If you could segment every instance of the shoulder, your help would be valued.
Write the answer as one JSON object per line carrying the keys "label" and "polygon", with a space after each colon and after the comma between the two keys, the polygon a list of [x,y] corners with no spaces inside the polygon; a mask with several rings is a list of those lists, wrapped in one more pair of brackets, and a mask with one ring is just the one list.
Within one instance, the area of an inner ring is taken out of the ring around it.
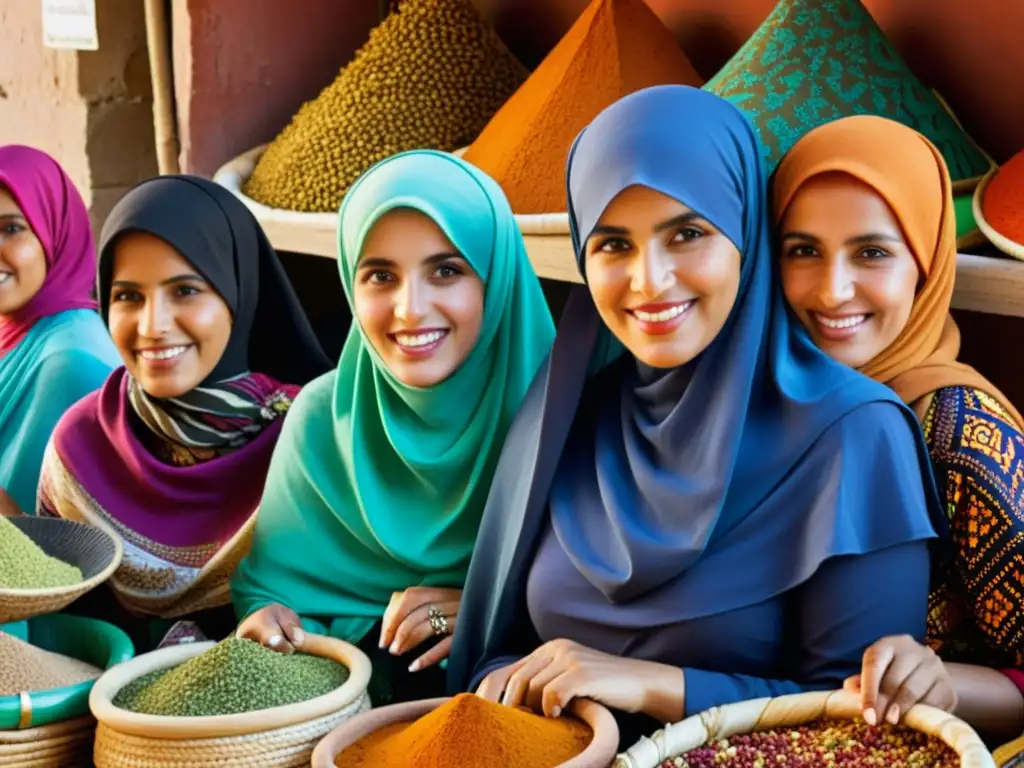
{"label": "shoulder", "polygon": [[1001,405],[985,392],[966,387],[949,387],[937,392],[925,420],[925,428],[932,460],[939,466],[955,466],[960,473],[1003,477],[1009,480],[1020,470],[1024,459],[1024,434],[1015,426]]}
{"label": "shoulder", "polygon": [[865,451],[882,451],[886,452],[913,450],[921,438],[919,426],[912,412],[901,403],[887,400],[879,400],[865,403],[849,411],[835,422],[823,433],[817,446],[829,448],[852,444]]}
{"label": "shoulder", "polygon": [[282,436],[304,434],[313,422],[333,419],[332,407],[337,371],[333,370],[316,378],[303,387],[295,396],[287,412],[284,422]]}

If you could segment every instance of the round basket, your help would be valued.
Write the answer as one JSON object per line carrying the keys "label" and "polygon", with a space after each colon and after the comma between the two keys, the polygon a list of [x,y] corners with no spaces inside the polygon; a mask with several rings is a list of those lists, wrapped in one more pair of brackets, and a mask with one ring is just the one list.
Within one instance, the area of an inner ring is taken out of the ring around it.
{"label": "round basket", "polygon": [[55,589],[0,589],[0,625],[59,611],[109,578],[120,564],[123,556],[123,546],[120,540],[99,528],[78,522],[54,518],[27,516],[7,518],[48,555],[76,567],[82,572],[83,582]]}
{"label": "round basket", "polygon": [[[711,709],[671,725],[640,741],[615,760],[612,768],[657,768],[667,759],[732,736],[783,727],[793,727],[821,719],[852,720],[858,718],[861,712],[859,697],[844,691],[822,691],[746,701]],[[974,730],[964,722],[943,711],[922,704],[911,708],[904,718],[904,725],[941,740],[959,755],[961,768],[995,768],[992,756]]]}
{"label": "round basket", "polygon": [[[243,194],[243,188],[267,145],[261,145],[229,161],[216,172],[213,180],[230,191],[244,203],[262,224],[275,223],[307,228],[313,231],[336,231],[339,215],[335,212],[309,213],[268,207]],[[569,235],[568,213],[552,213],[533,215],[516,215],[515,219],[523,235]],[[452,153],[457,156],[463,155],[467,148],[462,148]]]}
{"label": "round basket", "polygon": [[[388,706],[373,710],[352,719],[336,728],[326,735],[313,752],[311,768],[335,768],[335,760],[341,752],[364,737],[387,725],[403,722],[414,722],[451,699],[437,698]],[[591,727],[594,737],[589,746],[575,758],[562,764],[561,768],[607,768],[614,756],[619,742],[619,731],[615,720],[609,711],[595,702],[588,700],[578,700],[573,703],[571,710],[574,715]]]}
{"label": "round basket", "polygon": [[94,758],[96,768],[203,768],[215,766],[262,766],[278,768],[308,765],[315,742],[339,724],[370,707],[366,691],[371,671],[369,659],[357,647],[333,638],[308,634],[303,650],[309,653],[330,658],[345,664],[350,672],[349,679],[339,688],[325,695],[292,705],[239,714],[210,717],[164,717],[135,713],[115,707],[112,700],[124,686],[142,675],[176,666],[214,647],[213,642],[174,646],[138,657],[105,673],[95,685],[90,696],[90,707],[98,722]]}
{"label": "round basket", "polygon": [[10,767],[27,768],[85,768],[92,765],[91,758],[95,721],[88,716],[60,723],[19,731],[0,731],[0,768]]}
{"label": "round basket", "polygon": [[[85,661],[101,669],[108,669],[134,657],[134,649],[130,639],[123,631],[109,623],[82,617],[58,614],[37,617],[30,621],[27,640],[37,647]],[[85,681],[70,686],[0,698],[0,744],[7,730],[20,729],[32,729],[89,715],[89,695],[95,681]]]}
{"label": "round basket", "polygon": [[983,203],[984,195],[988,185],[999,169],[995,167],[983,177],[974,192],[972,207],[974,218],[980,230],[991,243],[1003,253],[1020,260],[1024,260],[1024,245],[1014,242],[994,229],[985,219],[983,211]]}

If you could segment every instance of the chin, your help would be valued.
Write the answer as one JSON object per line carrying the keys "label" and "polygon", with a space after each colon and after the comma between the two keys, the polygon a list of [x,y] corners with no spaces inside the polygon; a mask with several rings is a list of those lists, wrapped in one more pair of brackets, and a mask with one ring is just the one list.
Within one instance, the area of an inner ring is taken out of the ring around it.
{"label": "chin", "polygon": [[405,370],[399,369],[393,371],[397,379],[406,386],[419,389],[425,389],[438,385],[448,378],[454,372],[450,370]]}
{"label": "chin", "polygon": [[172,379],[155,379],[151,377],[135,378],[146,394],[155,399],[169,399],[183,396],[193,389],[195,385],[184,385],[177,381]]}

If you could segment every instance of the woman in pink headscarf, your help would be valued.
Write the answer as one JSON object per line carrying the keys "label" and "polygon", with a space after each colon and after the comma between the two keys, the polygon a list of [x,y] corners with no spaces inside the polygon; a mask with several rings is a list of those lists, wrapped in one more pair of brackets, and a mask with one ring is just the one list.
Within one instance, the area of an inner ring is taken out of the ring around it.
{"label": "woman in pink headscarf", "polygon": [[49,437],[63,413],[80,398],[99,387],[119,360],[93,299],[92,290],[96,275],[95,250],[87,210],[73,183],[53,158],[28,146],[0,146],[0,500],[6,495],[22,512],[33,513],[43,453]]}

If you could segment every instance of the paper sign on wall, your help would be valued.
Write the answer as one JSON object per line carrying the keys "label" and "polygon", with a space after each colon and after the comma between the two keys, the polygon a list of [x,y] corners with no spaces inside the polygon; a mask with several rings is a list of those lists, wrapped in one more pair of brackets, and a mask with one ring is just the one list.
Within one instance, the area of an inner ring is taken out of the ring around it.
{"label": "paper sign on wall", "polygon": [[51,48],[85,50],[99,50],[96,20],[96,0],[42,0],[42,10],[44,45]]}

